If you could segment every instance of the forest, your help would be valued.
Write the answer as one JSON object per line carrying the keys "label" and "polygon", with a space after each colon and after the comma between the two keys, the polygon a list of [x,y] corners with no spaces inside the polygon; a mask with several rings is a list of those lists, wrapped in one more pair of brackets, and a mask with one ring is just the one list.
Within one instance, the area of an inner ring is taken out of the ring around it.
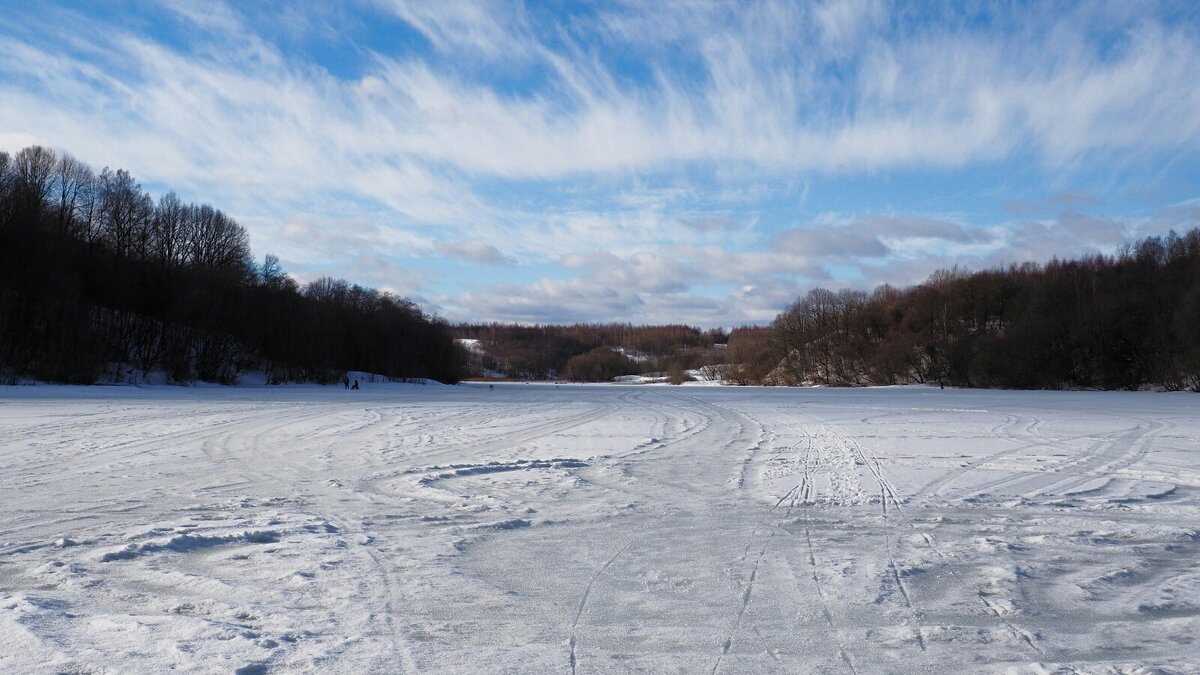
{"label": "forest", "polygon": [[902,290],[883,285],[870,292],[814,288],[780,314],[772,325],[753,373],[747,379],[750,383],[845,385],[932,383],[967,387],[1136,389],[1146,387],[1200,390],[1200,228],[1181,235],[1153,236],[1124,246],[1115,254],[970,272],[958,269],[940,271],[918,286]]}
{"label": "forest", "polygon": [[246,230],[221,210],[167,193],[155,200],[123,169],[96,171],[68,154],[33,145],[12,155],[0,151],[0,381],[38,380],[60,382],[135,381],[157,372],[174,382],[234,382],[242,373],[264,372],[270,382],[333,382],[352,369],[397,378],[428,378],[452,383],[467,375],[536,380],[608,381],[623,375],[652,373],[678,384],[699,369],[730,384],[846,386],[921,383],[976,387],[1200,390],[1200,229],[1132,242],[1115,253],[973,271],[958,268],[936,272],[924,283],[902,290],[885,284],[871,292],[815,288],[786,308],[770,326],[704,330],[688,326],[447,324],[402,297],[329,277],[299,285],[271,254],[254,262]]}
{"label": "forest", "polygon": [[470,369],[477,374],[489,373],[515,379],[538,380],[561,378],[576,381],[608,381],[617,376],[644,373],[668,373],[677,380],[683,372],[722,360],[719,351],[728,337],[721,329],[705,331],[684,325],[637,326],[629,324],[609,324],[541,325],[525,326],[509,324],[456,324],[453,329],[456,338],[479,341],[479,349],[473,356]]}
{"label": "forest", "polygon": [[1114,254],[1018,265],[970,272],[959,268],[935,272],[926,282],[903,290],[884,284],[873,291],[813,289],[784,310],[770,326],[703,331],[694,327],[609,325],[543,326],[482,325],[454,326],[455,336],[480,341],[471,372],[531,379],[560,378],[578,381],[611,381],[616,375],[656,372],[679,384],[681,371],[701,369],[728,384],[855,386],[923,383],[965,387],[1137,389],[1147,387],[1200,390],[1200,229],[1132,242]]}
{"label": "forest", "polygon": [[260,265],[252,260],[247,232],[234,219],[211,205],[186,203],[172,192],[153,200],[126,170],[105,168],[98,173],[69,154],[32,145],[12,155],[0,151],[0,380],[11,382],[27,378],[55,382],[133,381],[160,372],[170,381],[233,383],[243,372],[265,372],[269,382],[333,382],[352,369],[395,378],[427,378],[453,383],[460,378],[465,358],[443,321],[427,315],[409,299],[327,277],[301,286],[283,270],[275,256],[267,255]]}

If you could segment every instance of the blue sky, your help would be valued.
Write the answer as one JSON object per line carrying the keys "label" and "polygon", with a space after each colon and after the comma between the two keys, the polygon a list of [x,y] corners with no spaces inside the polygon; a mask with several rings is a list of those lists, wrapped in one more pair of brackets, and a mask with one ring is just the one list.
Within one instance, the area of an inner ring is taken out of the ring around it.
{"label": "blue sky", "polygon": [[881,0],[806,2],[409,2],[405,0],[270,3],[176,2],[35,3],[0,0],[0,148],[11,152],[33,142],[64,149],[95,166],[127,167],[154,195],[167,190],[223,208],[249,229],[256,256],[274,252],[301,282],[328,274],[404,294],[450,320],[679,322],[707,327],[763,323],[812,286],[863,288],[919,283],[935,270],[1109,252],[1130,239],[1200,226],[1200,5],[1193,2],[885,2]]}

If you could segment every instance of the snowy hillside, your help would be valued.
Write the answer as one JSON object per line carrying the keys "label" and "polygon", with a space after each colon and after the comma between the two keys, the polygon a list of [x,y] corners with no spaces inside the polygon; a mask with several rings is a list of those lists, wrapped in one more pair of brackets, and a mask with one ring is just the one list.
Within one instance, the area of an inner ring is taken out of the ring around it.
{"label": "snowy hillside", "polygon": [[521,385],[450,387],[370,384],[350,393],[340,387],[152,388],[15,387],[0,389],[0,672],[499,672],[924,672],[1200,670],[1200,398],[1175,394],[945,391],[929,388],[844,390]]}

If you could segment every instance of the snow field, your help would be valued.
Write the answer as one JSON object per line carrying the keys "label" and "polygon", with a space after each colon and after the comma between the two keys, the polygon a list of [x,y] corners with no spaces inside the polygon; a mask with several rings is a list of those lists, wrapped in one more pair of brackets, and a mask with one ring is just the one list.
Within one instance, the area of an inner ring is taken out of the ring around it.
{"label": "snow field", "polygon": [[356,393],[333,387],[151,388],[14,387],[0,393],[0,672],[495,672],[1133,672],[1200,672],[1200,399],[1188,394],[965,391],[907,388],[845,390],[514,385],[481,386],[372,385]]}

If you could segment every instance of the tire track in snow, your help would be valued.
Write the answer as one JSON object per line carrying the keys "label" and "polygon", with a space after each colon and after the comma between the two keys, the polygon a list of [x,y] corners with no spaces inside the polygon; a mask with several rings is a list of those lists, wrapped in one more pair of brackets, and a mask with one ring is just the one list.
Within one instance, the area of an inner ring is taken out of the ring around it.
{"label": "tire track in snow", "polygon": [[[949,575],[965,588],[974,588],[974,593],[986,610],[1010,632],[1017,637],[1042,659],[1046,653],[1036,644],[1028,631],[1019,627],[1007,618],[999,608],[987,598],[983,591],[967,582],[953,567],[951,559],[940,548],[933,537],[927,533],[920,531],[909,517],[903,504],[904,500],[885,475],[877,456],[866,450],[853,438],[836,426],[812,414],[806,414],[845,441],[853,452],[878,483],[884,503],[890,501],[893,506],[893,511],[909,528],[918,533],[925,544],[943,563]],[[810,555],[813,550],[810,543]]]}
{"label": "tire track in snow", "polygon": [[[1008,457],[1030,447],[1025,444],[1017,447],[1003,449],[979,458],[970,460],[960,467],[944,473],[925,484],[911,494],[910,499],[916,500],[928,496],[932,497],[943,488],[951,484],[967,474],[997,461]],[[1010,439],[1017,425],[1023,418],[1017,415],[1007,415],[1005,422],[993,427],[988,434],[1000,440]],[[1027,431],[1032,429],[1038,422],[1033,421],[1025,425]]]}
{"label": "tire track in snow", "polygon": [[[948,556],[943,553],[932,536],[927,533],[919,531],[906,513],[897,492],[888,479],[884,476],[880,462],[874,454],[864,450],[860,444],[851,437],[831,426],[836,431],[844,436],[851,444],[879,484],[884,497],[893,503],[895,513],[900,516],[911,529],[918,532],[927,546],[946,566],[947,572],[957,581],[965,587],[971,587],[954,568]],[[986,597],[982,590],[976,587],[974,593],[986,609],[1012,633],[1020,639],[1041,658],[1045,658],[1046,654],[1033,640],[1029,631],[1019,627],[1008,619],[999,608]]]}
{"label": "tire track in snow", "polygon": [[[398,595],[392,580],[392,569],[382,561],[379,553],[367,543],[357,547],[363,550],[370,559],[376,575],[383,587],[384,605],[382,609],[389,645],[393,654],[399,654],[401,658],[402,672],[419,672],[415,659],[410,648],[402,639],[398,640],[397,636],[401,634],[395,624],[394,618],[396,614],[395,600]],[[340,519],[329,519],[336,525],[353,534],[357,528],[347,527],[346,523]],[[374,537],[359,529],[357,534],[368,538],[368,542]],[[356,493],[374,505],[374,500],[364,493]],[[389,659],[383,666],[389,670],[392,665]]]}
{"label": "tire track in snow", "polygon": [[[182,455],[168,442],[181,434],[158,436],[154,438],[119,444],[119,449],[147,447],[151,450],[162,450],[162,456],[194,459],[200,464],[187,466],[188,473],[180,474],[189,480],[182,487],[194,489],[197,494],[211,493],[235,486],[252,486],[263,495],[277,491],[280,486],[279,471],[289,475],[283,485],[297,485],[296,472],[283,459],[284,455],[262,455],[261,452],[276,433],[287,426],[330,414],[307,407],[297,410],[295,405],[283,410],[275,406],[240,419],[188,429],[187,455]],[[377,571],[367,577],[384,584],[385,592],[367,591],[367,597],[385,597],[387,601],[386,622],[390,627],[392,613],[390,580],[375,552],[367,550]],[[203,468],[205,462],[222,466],[222,470],[241,477],[243,481],[216,486],[199,483],[210,473]],[[393,654],[401,651],[400,660],[408,670],[414,670],[411,658],[397,648],[392,636]],[[395,668],[395,658],[387,658],[385,663],[376,664],[373,668]],[[157,489],[152,481],[144,481],[149,487],[140,492]],[[348,526],[340,525],[338,531],[353,532]],[[337,523],[337,519],[320,517],[326,522]],[[259,469],[265,466],[273,471],[267,473]],[[248,459],[257,460],[258,467],[251,464]],[[155,444],[165,446],[165,449],[150,447]]]}
{"label": "tire track in snow", "polygon": [[[195,438],[197,433],[205,433],[212,429],[227,429],[275,414],[274,410],[267,411],[258,410],[234,419],[216,422],[199,428],[193,427],[161,434],[156,434],[150,437],[121,440],[107,445],[77,450],[71,454],[70,461],[77,472],[85,466],[106,463],[111,464],[120,462],[149,449],[154,449],[158,446],[170,446],[179,441],[189,441]],[[63,458],[57,456],[41,462],[23,465],[17,468],[21,471],[29,471],[51,467],[62,462]],[[47,472],[47,477],[43,480],[30,480],[22,484],[25,488],[34,487],[59,480],[56,472]],[[96,433],[88,433],[88,440],[95,439]],[[69,447],[78,447],[78,442],[72,442]],[[128,424],[127,420],[121,424]]]}
{"label": "tire track in snow", "polygon": [[907,588],[900,575],[894,552],[893,541],[893,526],[891,517],[889,517],[887,488],[877,472],[871,471],[878,483],[881,499],[880,503],[883,521],[883,533],[888,561],[888,567],[893,581],[901,596],[912,621],[912,631],[919,647],[922,652],[928,651],[921,627],[921,613],[913,603]]}
{"label": "tire track in snow", "polygon": [[[422,461],[452,455],[465,459],[485,453],[492,462],[504,457],[504,451],[509,451],[536,440],[564,432],[582,425],[601,419],[619,409],[618,404],[607,401],[600,401],[583,411],[564,418],[553,419],[546,422],[526,426],[517,431],[502,433],[490,438],[461,444],[450,444],[444,449],[421,454]],[[408,464],[400,464],[394,468],[362,477],[357,483],[359,489],[390,499],[397,496],[389,486],[379,484],[415,474],[413,470],[422,468]],[[418,492],[402,494],[406,498],[430,499]]]}
{"label": "tire track in snow", "polygon": [[[661,435],[651,435],[655,441],[633,451],[613,456],[622,460],[630,459],[657,450],[666,450],[676,445],[684,443],[706,432],[712,424],[712,416],[699,414],[692,408],[679,405],[663,399],[653,400],[654,407],[643,404],[642,408],[651,412],[661,423]],[[680,431],[668,433],[667,424],[670,420],[676,422],[680,427]],[[647,395],[639,393],[636,397],[636,402],[648,404]],[[697,418],[693,425],[688,426],[687,421],[690,414]],[[669,414],[658,409],[683,411]]]}
{"label": "tire track in snow", "polygon": [[[904,610],[909,614],[910,625],[914,639],[921,652],[928,651],[921,628],[922,619],[920,611],[914,604],[906,586],[901,577],[895,556],[893,538],[895,509],[889,515],[887,487],[878,473],[871,471],[876,482],[879,493],[882,524],[882,530],[887,558],[888,577],[895,586],[903,601]],[[849,450],[857,465],[864,465],[868,464],[859,444],[837,428],[823,422],[821,426],[830,431],[832,442],[844,446]]]}
{"label": "tire track in snow", "polygon": [[[365,556],[377,586],[381,588],[382,593],[372,593],[371,597],[383,597],[382,614],[386,629],[385,633],[392,656],[380,656],[380,667],[386,670],[393,667],[397,655],[403,672],[417,672],[417,667],[413,655],[407,644],[397,638],[399,634],[394,622],[396,593],[390,571],[380,558],[379,554],[366,543],[348,550]],[[263,472],[250,465],[234,447],[235,436],[239,430],[219,435],[223,454],[215,455],[209,450],[207,440],[203,445],[206,455],[213,461],[229,465],[233,471],[268,494],[278,484],[277,480],[265,481]],[[260,447],[264,438],[298,422],[328,415],[327,411],[302,409],[283,416],[281,421],[279,414],[272,417],[276,424],[249,428],[244,431],[250,438],[250,447]],[[339,532],[360,535],[369,541],[374,538],[334,514],[319,514],[319,518],[335,526]],[[375,500],[368,494],[354,490],[354,495],[375,505]],[[271,466],[276,470],[292,467],[275,461]],[[294,471],[290,484],[298,485],[297,475]]]}
{"label": "tire track in snow", "polygon": [[[609,401],[599,401],[594,403],[586,410],[564,417],[522,426],[516,431],[506,432],[461,444],[452,444],[448,447],[423,454],[421,460],[427,462],[431,459],[452,454],[461,457],[467,457],[474,453],[488,452],[491,457],[495,452],[510,450],[532,441],[566,431],[603,418],[620,408],[617,404]],[[401,469],[371,478],[371,482],[377,482],[398,476],[407,470]]]}
{"label": "tire track in snow", "polygon": [[[655,499],[653,489],[649,493],[632,474],[636,466],[630,461],[655,453],[660,456],[669,456],[675,448],[688,443],[708,430],[712,422],[712,416],[699,414],[694,409],[680,405],[672,399],[652,395],[663,392],[640,391],[624,394],[618,399],[654,417],[649,437],[629,451],[597,456],[591,466],[574,474],[578,480],[605,490],[617,492],[642,500],[651,500]],[[610,472],[618,475],[610,477]]]}
{"label": "tire track in snow", "polygon": [[[752,565],[748,579],[742,590],[740,603],[733,627],[728,637],[723,641],[721,653],[717,657],[711,672],[715,674],[719,668],[722,660],[728,653],[737,635],[751,601],[753,589],[757,578],[759,568],[770,544],[771,540],[780,529],[780,523],[775,523],[767,535]],[[764,520],[757,525],[751,537],[759,536],[756,531],[785,501],[792,500],[787,507],[783,519],[787,518],[795,504],[793,497],[800,489],[802,485],[797,485],[792,488],[772,506]],[[742,558],[748,556],[752,543],[748,542]]]}
{"label": "tire track in snow", "polygon": [[[92,413],[79,413],[50,422],[37,422],[29,425],[9,424],[0,433],[0,444],[6,444],[16,439],[29,438],[58,438],[58,433],[64,430],[86,428],[88,436],[93,437],[102,432],[125,429],[133,420],[141,424],[163,421],[177,421],[181,415],[175,408],[158,407],[153,414],[148,414],[145,409],[129,406],[118,409],[104,408]],[[223,409],[220,414],[225,414]]]}
{"label": "tire track in snow", "polygon": [[[258,409],[234,419],[223,419],[230,413],[222,408],[222,420],[197,428],[193,426],[186,429],[148,437],[122,440],[91,450],[81,451],[70,457],[71,470],[78,476],[90,472],[84,470],[100,465],[121,466],[131,457],[162,448],[171,448],[174,453],[178,447],[199,447],[202,452],[205,434],[216,433],[277,416],[279,410],[273,407],[267,410]],[[155,480],[123,481],[119,498],[88,504],[82,507],[63,511],[72,515],[70,520],[83,521],[140,510],[156,499],[153,495],[161,493],[162,486]],[[45,513],[32,510],[28,515],[10,520],[7,526],[10,535],[32,528],[46,526]],[[62,480],[59,472],[47,472],[45,481],[28,480],[25,473],[34,467],[21,466],[11,472],[25,490]],[[201,490],[205,487],[193,481],[202,480],[202,476],[190,477],[192,489]],[[0,556],[8,555],[24,547],[0,550]],[[62,462],[62,458],[56,458],[46,466]],[[197,453],[201,462],[206,455]]]}
{"label": "tire track in snow", "polygon": [[822,449],[818,447],[818,456],[815,463],[810,463],[806,453],[805,463],[803,501],[803,527],[811,575],[824,618],[838,646],[838,654],[853,675],[857,675],[857,670],[841,636],[841,632],[833,617],[819,574],[820,567],[817,563],[813,541],[810,506],[816,502],[812,477],[815,472],[822,464],[824,459]]}
{"label": "tire track in snow", "polygon": [[[760,444],[763,433],[759,424],[758,439],[752,441],[754,421],[725,407],[670,390],[668,396],[686,401],[685,407],[663,402],[663,406],[669,408],[681,408],[699,417],[698,425],[684,430],[679,437],[668,437],[632,452],[617,456],[623,460],[656,451],[653,456],[646,457],[644,468],[655,468],[662,462],[670,462],[674,470],[665,472],[660,470],[654,471],[653,479],[656,486],[670,488],[679,492],[684,499],[693,499],[698,484],[736,483],[736,477],[724,479],[712,473],[725,467],[724,461],[732,448],[748,448],[752,451]],[[680,465],[677,457],[684,447],[690,448],[688,464]]]}
{"label": "tire track in snow", "polygon": [[[1126,417],[1138,423],[1136,427],[1117,438],[1105,441],[1097,451],[1082,453],[1071,459],[1041,470],[1010,475],[978,486],[963,496],[964,499],[973,499],[1000,489],[1020,492],[1028,496],[1036,496],[1060,484],[1066,484],[1077,478],[1077,484],[1113,467],[1124,468],[1140,460],[1145,455],[1143,451],[1149,439],[1167,427],[1166,423],[1154,422],[1144,419]],[[1065,472],[1073,474],[1063,478],[1054,477]],[[1046,481],[1049,485],[1040,485]]]}
{"label": "tire track in snow", "polygon": [[1138,463],[1147,456],[1152,441],[1166,431],[1176,427],[1174,423],[1164,421],[1156,422],[1141,420],[1148,426],[1140,433],[1123,436],[1118,444],[1114,443],[1109,449],[1129,447],[1117,452],[1109,452],[1105,457],[1097,457],[1095,462],[1086,462],[1078,466],[1073,475],[1045,486],[1038,487],[1033,491],[1025,493],[1024,497],[1029,498],[1060,492],[1068,491],[1084,483],[1098,475],[1110,475],[1128,468]]}
{"label": "tire track in snow", "polygon": [[690,401],[697,407],[715,410],[718,416],[727,423],[732,423],[737,429],[734,437],[721,448],[721,452],[739,448],[745,455],[740,464],[736,480],[731,479],[739,490],[745,489],[751,466],[759,451],[767,441],[769,435],[765,426],[762,422],[742,412],[721,403],[704,401],[694,396],[680,396]]}
{"label": "tire track in snow", "polygon": [[[773,505],[761,525],[786,502],[783,515],[776,521],[757,555],[741,594],[741,602],[731,633],[722,643],[722,647],[714,662],[711,673],[715,675],[719,670],[723,660],[731,650],[752,600],[760,566],[775,534],[782,531],[796,508],[800,507],[803,514],[801,521],[808,553],[807,560],[810,570],[809,577],[813,582],[825,622],[838,648],[836,653],[852,674],[857,674],[857,669],[834,618],[819,574],[820,566],[817,562],[813,540],[810,509],[815,502],[815,474],[824,463],[824,455],[820,446],[814,446],[811,435],[806,438],[803,456],[803,468],[800,481]],[[779,659],[768,650],[767,654],[774,659]],[[747,543],[747,554],[752,545]]]}
{"label": "tire track in snow", "polygon": [[[893,524],[888,512],[888,490],[879,474],[872,470],[872,474],[878,483],[880,494],[881,513],[883,520],[883,533],[888,561],[888,567],[893,581],[902,597],[905,607],[908,612],[913,623],[911,627],[920,650],[924,653],[927,649],[921,627],[921,613],[913,603],[909,593],[900,575],[893,548]],[[859,456],[867,463],[860,449]]]}
{"label": "tire track in snow", "polygon": [[[968,461],[962,466],[947,472],[930,481],[904,498],[907,503],[927,502],[944,488],[958,481],[968,474],[982,469],[1005,459],[1040,448],[1052,448],[1057,445],[1082,439],[1089,438],[1088,434],[1051,439],[1036,431],[1047,421],[1039,418],[1029,418],[1018,415],[1007,415],[1005,422],[991,429],[988,434],[1001,441],[1018,444],[1014,447],[1005,449]],[[997,480],[1001,482],[1016,479],[1011,475]],[[1013,437],[1017,435],[1026,436],[1029,440],[1023,441]],[[1023,421],[1027,422],[1018,430],[1018,422]],[[1031,472],[1036,475],[1042,472]],[[979,489],[979,485],[971,489]]]}

